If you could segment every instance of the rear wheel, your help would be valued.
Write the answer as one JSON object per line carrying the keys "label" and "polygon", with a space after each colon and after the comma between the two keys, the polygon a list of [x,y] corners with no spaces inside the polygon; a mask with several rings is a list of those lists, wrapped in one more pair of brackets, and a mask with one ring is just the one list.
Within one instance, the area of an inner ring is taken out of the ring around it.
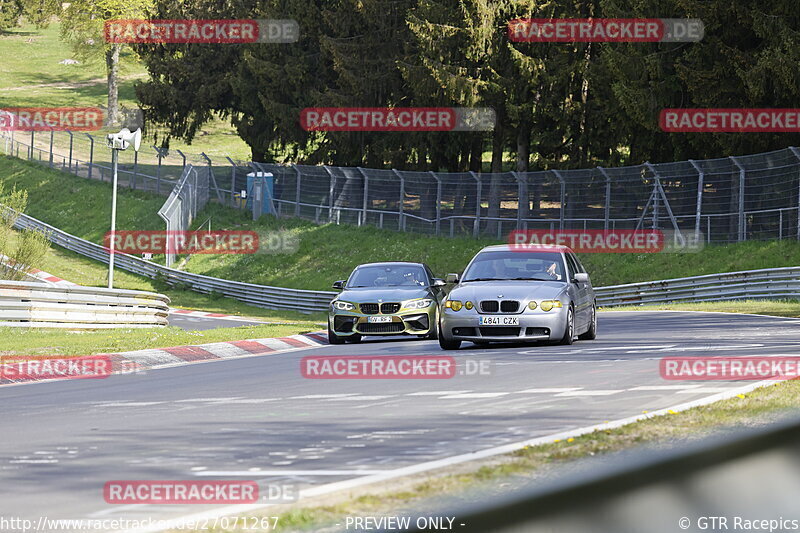
{"label": "rear wheel", "polygon": [[332,331],[329,324],[328,329],[328,340],[329,344],[336,345],[344,344],[345,340]]}
{"label": "rear wheel", "polygon": [[593,304],[592,309],[590,325],[589,329],[578,337],[581,340],[592,340],[596,339],[597,335],[597,313],[596,306]]}
{"label": "rear wheel", "polygon": [[559,342],[560,345],[572,345],[574,341],[575,326],[574,325],[574,310],[571,304],[568,309],[567,322],[564,335]]}

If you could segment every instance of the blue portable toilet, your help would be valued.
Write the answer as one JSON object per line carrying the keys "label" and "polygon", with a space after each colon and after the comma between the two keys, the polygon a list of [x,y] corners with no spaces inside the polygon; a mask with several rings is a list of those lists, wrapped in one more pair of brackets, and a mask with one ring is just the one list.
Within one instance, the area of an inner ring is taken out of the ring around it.
{"label": "blue portable toilet", "polygon": [[258,180],[263,180],[263,185],[264,197],[262,203],[262,214],[271,214],[274,198],[274,175],[269,172],[253,172],[247,174],[247,188],[246,209],[252,209],[252,202],[254,198],[254,183]]}

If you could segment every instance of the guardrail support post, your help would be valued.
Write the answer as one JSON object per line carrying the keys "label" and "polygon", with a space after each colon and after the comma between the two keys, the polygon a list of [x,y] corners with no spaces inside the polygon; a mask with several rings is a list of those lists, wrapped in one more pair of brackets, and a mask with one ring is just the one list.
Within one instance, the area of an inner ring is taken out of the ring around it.
{"label": "guardrail support post", "polygon": [[730,156],[730,160],[739,168],[739,179],[738,202],[738,241],[741,242],[746,240],[745,218],[745,214],[744,210],[745,206],[744,198],[745,182],[746,171],[744,167],[738,162],[734,156]]}
{"label": "guardrail support post", "polygon": [[697,164],[695,160],[689,159],[689,161],[698,173],[698,182],[696,206],[695,225],[695,242],[699,242],[702,208],[702,201],[704,189],[704,173],[701,167]]}
{"label": "guardrail support post", "polygon": [[[798,181],[798,193],[797,216],[797,222],[796,237],[799,242],[800,240],[800,178]],[[794,156],[800,161],[800,151],[795,147],[789,147]]]}

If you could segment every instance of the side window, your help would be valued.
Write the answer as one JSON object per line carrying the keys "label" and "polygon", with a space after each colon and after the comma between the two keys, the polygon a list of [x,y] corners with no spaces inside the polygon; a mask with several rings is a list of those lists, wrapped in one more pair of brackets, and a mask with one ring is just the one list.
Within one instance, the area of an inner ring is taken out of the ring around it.
{"label": "side window", "polygon": [[426,265],[424,265],[424,268],[428,277],[428,284],[429,286],[433,284],[433,280],[435,276],[433,274],[429,267]]}
{"label": "side window", "polygon": [[575,258],[570,254],[565,254],[569,270],[569,280],[573,279],[575,274],[579,272],[579,270]]}
{"label": "side window", "polygon": [[578,269],[577,272],[586,273],[586,271],[582,264],[576,256],[572,254],[569,254],[572,258]]}

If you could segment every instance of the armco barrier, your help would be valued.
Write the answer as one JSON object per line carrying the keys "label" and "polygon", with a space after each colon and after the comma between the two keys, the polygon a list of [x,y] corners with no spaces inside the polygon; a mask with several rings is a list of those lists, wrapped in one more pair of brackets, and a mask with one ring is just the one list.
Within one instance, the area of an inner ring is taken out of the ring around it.
{"label": "armco barrier", "polygon": [[[170,286],[178,285],[197,292],[220,294],[252,305],[266,308],[294,310],[307,313],[327,310],[330,301],[336,293],[323,291],[312,291],[275,287],[232,281],[196,274],[179,271],[125,254],[117,254],[115,258],[116,267],[126,271],[153,279],[161,279]],[[18,229],[31,228],[45,232],[52,243],[79,254],[104,263],[108,263],[108,250],[101,246],[69,234],[36,219],[25,215],[20,215],[15,225]]]}
{"label": "armco barrier", "polygon": [[[716,301],[750,299],[800,299],[800,267],[780,268],[726,273],[596,288],[598,305],[606,307],[688,301]],[[115,260],[117,266],[124,270],[151,278],[161,278],[169,285],[180,285],[194,291],[208,294],[212,292],[263,308],[296,310],[307,313],[325,311],[336,293],[327,291],[315,291],[283,288],[226,280],[172,269],[125,254],[118,254]],[[108,252],[104,247],[76,237],[29,216],[21,215],[15,225],[19,228],[33,228],[46,232],[53,243],[64,248],[104,263],[108,263]]]}
{"label": "armco barrier", "polygon": [[10,281],[0,281],[0,327],[39,327],[81,329],[98,329],[127,327],[138,328],[162,326],[168,325],[169,298],[161,294],[139,291],[76,286],[58,287],[37,283]]}

